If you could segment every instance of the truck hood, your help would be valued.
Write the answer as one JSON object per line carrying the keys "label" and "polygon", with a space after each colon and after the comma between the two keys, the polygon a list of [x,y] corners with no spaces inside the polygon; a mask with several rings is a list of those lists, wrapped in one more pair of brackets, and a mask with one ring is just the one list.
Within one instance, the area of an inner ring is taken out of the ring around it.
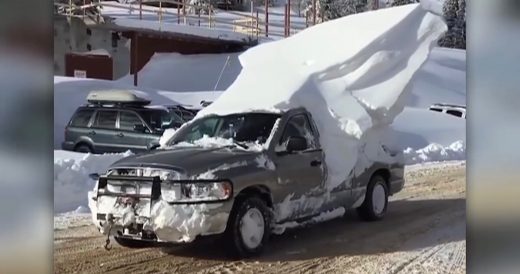
{"label": "truck hood", "polygon": [[164,150],[160,149],[127,157],[116,162],[109,168],[126,167],[154,167],[172,169],[180,171],[189,177],[194,176],[225,165],[232,166],[236,166],[240,163],[241,166],[247,165],[251,163],[263,153],[259,151],[247,151],[235,148],[223,147],[214,148],[194,147],[182,147],[178,148]]}

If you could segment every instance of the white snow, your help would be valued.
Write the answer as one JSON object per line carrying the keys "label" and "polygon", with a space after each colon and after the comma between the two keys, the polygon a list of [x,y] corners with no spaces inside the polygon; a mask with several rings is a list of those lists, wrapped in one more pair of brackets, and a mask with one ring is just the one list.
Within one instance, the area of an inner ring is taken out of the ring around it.
{"label": "white snow", "polygon": [[439,144],[433,143],[421,149],[417,150],[410,148],[404,149],[405,163],[408,164],[414,164],[426,162],[431,162],[453,160],[466,160],[466,149],[464,141],[457,141],[446,147]]}
{"label": "white snow", "polygon": [[[356,162],[360,141],[367,129],[374,126],[390,124],[396,115],[402,111],[409,91],[408,83],[426,59],[434,43],[447,28],[441,18],[425,11],[417,4],[358,14],[327,22],[307,29],[287,39],[260,45],[245,52],[239,58],[243,68],[236,81],[212,104],[199,112],[198,118],[211,114],[223,115],[238,112],[283,110],[303,106],[312,114],[317,123],[329,173],[327,187],[334,188],[346,179]],[[335,43],[313,43],[313,41],[329,41],[334,39]],[[360,32],[359,24],[367,25]]]}
{"label": "white snow", "polygon": [[[219,54],[206,54],[184,55],[177,53],[155,53],[149,61],[138,73],[138,85],[141,86],[163,90],[192,91],[209,91],[214,90],[216,85],[220,95],[220,91],[230,86],[239,74],[242,68],[238,60],[239,53]],[[133,84],[134,79],[134,75],[128,75],[116,81],[128,85]],[[219,75],[222,70],[222,75],[219,82]],[[193,80],[196,76],[196,81]]]}
{"label": "white snow", "polygon": [[116,161],[131,154],[130,152],[115,154],[108,154],[100,155],[86,154],[66,151],[54,150],[54,213],[69,212],[75,210],[80,212],[84,212],[88,204],[87,199],[87,193],[94,188],[95,181],[89,178],[89,174],[96,173],[104,173],[109,166]]}

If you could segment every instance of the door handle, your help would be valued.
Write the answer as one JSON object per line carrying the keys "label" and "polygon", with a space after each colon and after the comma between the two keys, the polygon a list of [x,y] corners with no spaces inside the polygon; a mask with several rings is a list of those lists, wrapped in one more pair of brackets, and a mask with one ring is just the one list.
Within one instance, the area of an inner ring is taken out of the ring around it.
{"label": "door handle", "polygon": [[310,165],[314,167],[319,166],[320,166],[322,162],[319,160],[315,160],[311,161]]}
{"label": "door handle", "polygon": [[91,131],[87,134],[92,135],[96,135],[96,132],[95,131]]}
{"label": "door handle", "polygon": [[124,134],[122,133],[118,133],[117,136],[120,137],[124,137]]}

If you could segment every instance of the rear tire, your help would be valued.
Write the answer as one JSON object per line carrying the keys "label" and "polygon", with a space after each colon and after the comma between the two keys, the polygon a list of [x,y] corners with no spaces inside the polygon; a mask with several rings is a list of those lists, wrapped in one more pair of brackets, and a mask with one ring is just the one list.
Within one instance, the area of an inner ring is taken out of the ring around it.
{"label": "rear tire", "polygon": [[242,199],[238,198],[231,212],[223,239],[228,253],[232,258],[246,258],[258,255],[262,252],[265,245],[268,241],[271,229],[270,224],[271,218],[269,209],[264,201],[258,197],[253,196]]}
{"label": "rear tire", "polygon": [[81,144],[77,145],[74,149],[74,151],[84,153],[92,153],[94,152],[92,148],[88,145],[84,144]]}
{"label": "rear tire", "polygon": [[367,187],[367,190],[363,204],[357,209],[358,214],[361,219],[367,221],[375,221],[383,219],[385,215],[387,209],[388,203],[388,190],[387,183],[383,177],[379,175],[374,175],[371,179]]}

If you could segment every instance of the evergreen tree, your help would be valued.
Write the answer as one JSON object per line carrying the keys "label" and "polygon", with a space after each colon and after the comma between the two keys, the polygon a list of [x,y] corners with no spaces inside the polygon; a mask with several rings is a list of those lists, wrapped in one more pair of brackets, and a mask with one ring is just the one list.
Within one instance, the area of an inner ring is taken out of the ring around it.
{"label": "evergreen tree", "polygon": [[319,0],[322,11],[321,12],[324,20],[331,20],[352,14],[363,12],[367,10],[368,0]]}
{"label": "evergreen tree", "polygon": [[443,47],[457,48],[466,49],[466,37],[465,9],[466,5],[465,0],[445,0],[443,8],[443,13],[448,29],[444,36],[440,39],[438,44]]}
{"label": "evergreen tree", "polygon": [[414,3],[418,3],[420,1],[418,0],[394,0],[391,4],[392,7],[397,6],[405,5]]}

